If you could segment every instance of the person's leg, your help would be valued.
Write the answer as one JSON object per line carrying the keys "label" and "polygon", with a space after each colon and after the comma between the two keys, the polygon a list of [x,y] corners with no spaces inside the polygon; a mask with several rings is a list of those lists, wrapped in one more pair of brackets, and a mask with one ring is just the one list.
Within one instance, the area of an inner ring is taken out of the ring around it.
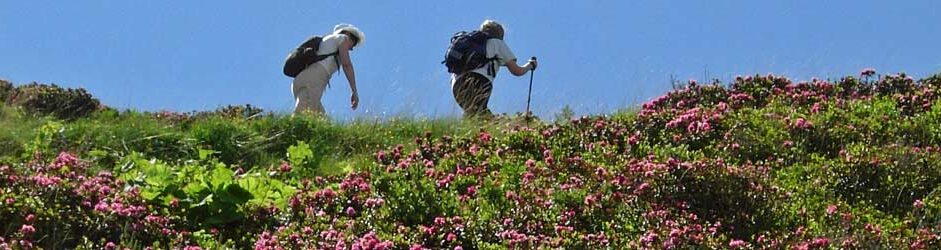
{"label": "person's leg", "polygon": [[317,67],[316,78],[312,85],[311,97],[312,103],[312,109],[314,113],[323,115],[327,114],[321,100],[322,97],[329,82],[330,74],[325,71],[322,67]]}
{"label": "person's leg", "polygon": [[473,100],[472,100],[475,115],[477,117],[488,119],[492,117],[492,113],[488,106],[490,97],[492,93],[492,83],[484,77],[480,77],[477,82],[476,92],[473,96]]}
{"label": "person's leg", "polygon": [[492,92],[492,84],[485,77],[472,73],[468,73],[458,77],[452,90],[456,101],[460,107],[464,110],[464,117],[486,116],[490,116],[491,113],[487,106]]}
{"label": "person's leg", "polygon": [[292,93],[294,97],[295,101],[294,114],[299,114],[306,111],[310,110],[310,100],[309,96],[311,81],[308,79],[302,78],[300,74],[296,76],[292,84]]}
{"label": "person's leg", "polygon": [[325,110],[320,100],[322,96],[328,81],[329,81],[329,76],[323,68],[318,65],[312,65],[312,66],[304,70],[295,78],[293,86],[293,91],[295,99],[295,114],[303,112],[311,112],[317,114],[324,114]]}

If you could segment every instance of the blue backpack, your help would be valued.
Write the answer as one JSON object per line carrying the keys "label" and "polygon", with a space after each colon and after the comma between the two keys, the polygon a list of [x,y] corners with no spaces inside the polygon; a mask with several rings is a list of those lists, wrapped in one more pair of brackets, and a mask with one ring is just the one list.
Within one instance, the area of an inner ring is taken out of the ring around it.
{"label": "blue backpack", "polygon": [[445,55],[445,59],[442,63],[447,67],[449,73],[454,73],[458,74],[482,67],[496,58],[488,58],[486,49],[488,40],[494,38],[483,32],[477,31],[466,32],[462,31],[452,36],[450,45]]}

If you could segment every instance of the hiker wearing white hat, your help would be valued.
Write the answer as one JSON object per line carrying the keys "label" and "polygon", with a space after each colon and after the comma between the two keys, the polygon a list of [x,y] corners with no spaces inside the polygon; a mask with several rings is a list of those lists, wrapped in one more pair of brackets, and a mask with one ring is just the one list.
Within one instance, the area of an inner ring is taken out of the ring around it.
{"label": "hiker wearing white hat", "polygon": [[332,75],[342,67],[351,89],[351,107],[354,111],[358,105],[359,101],[354,68],[349,54],[353,49],[362,45],[365,40],[365,34],[354,26],[347,24],[339,24],[334,27],[334,32],[323,37],[317,51],[317,55],[331,55],[308,66],[295,77],[291,88],[295,99],[295,113],[310,112],[321,114],[325,114],[325,110],[321,102],[321,98],[327,86]]}
{"label": "hiker wearing white hat", "polygon": [[536,68],[537,63],[534,58],[529,60],[524,66],[518,66],[516,57],[504,41],[504,30],[502,25],[492,20],[485,20],[481,25],[479,31],[461,32],[452,37],[452,44],[446,55],[445,63],[451,73],[452,92],[457,103],[463,109],[465,117],[479,117],[488,118],[493,115],[487,106],[492,92],[492,83],[502,65],[505,66],[512,75],[521,76]]}

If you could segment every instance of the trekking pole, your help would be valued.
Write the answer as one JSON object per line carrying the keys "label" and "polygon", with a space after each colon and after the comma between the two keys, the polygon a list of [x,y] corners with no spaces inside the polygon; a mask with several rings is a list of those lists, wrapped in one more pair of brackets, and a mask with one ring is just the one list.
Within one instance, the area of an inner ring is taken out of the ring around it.
{"label": "trekking pole", "polygon": [[[530,72],[531,77],[530,78],[529,88],[528,92],[526,110],[526,116],[527,122],[530,118],[530,107],[531,95],[533,79],[535,68],[533,68]],[[536,57],[531,57],[531,61],[536,61]]]}

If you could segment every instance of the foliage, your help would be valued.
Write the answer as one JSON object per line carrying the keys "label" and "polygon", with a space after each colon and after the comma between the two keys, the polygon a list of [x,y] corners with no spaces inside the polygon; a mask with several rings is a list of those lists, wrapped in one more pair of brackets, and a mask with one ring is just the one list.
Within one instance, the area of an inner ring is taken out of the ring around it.
{"label": "foliage", "polygon": [[[303,249],[674,249],[938,249],[941,242],[941,75],[916,81],[902,74],[878,76],[870,69],[858,76],[844,77],[834,83],[826,81],[795,82],[777,75],[738,77],[731,85],[690,83],[636,108],[607,116],[582,117],[546,123],[519,124],[499,118],[494,122],[390,119],[385,121],[360,120],[344,124],[321,118],[255,113],[241,109],[202,114],[146,113],[104,111],[80,120],[24,120],[16,111],[2,116],[6,125],[31,122],[32,129],[11,127],[30,136],[6,134],[20,150],[0,171],[0,248],[109,248],[113,247]],[[49,162],[44,158],[68,150]]]}
{"label": "foliage", "polygon": [[71,120],[86,116],[101,108],[101,103],[83,88],[74,89],[70,88],[62,88],[54,84],[50,85],[35,83],[31,83],[26,85],[18,86],[9,99],[9,103],[23,108],[27,113],[42,116],[48,115],[61,119]]}
{"label": "foliage", "polygon": [[0,103],[4,103],[8,100],[10,96],[12,96],[15,90],[15,89],[11,82],[10,82],[0,79]]}

